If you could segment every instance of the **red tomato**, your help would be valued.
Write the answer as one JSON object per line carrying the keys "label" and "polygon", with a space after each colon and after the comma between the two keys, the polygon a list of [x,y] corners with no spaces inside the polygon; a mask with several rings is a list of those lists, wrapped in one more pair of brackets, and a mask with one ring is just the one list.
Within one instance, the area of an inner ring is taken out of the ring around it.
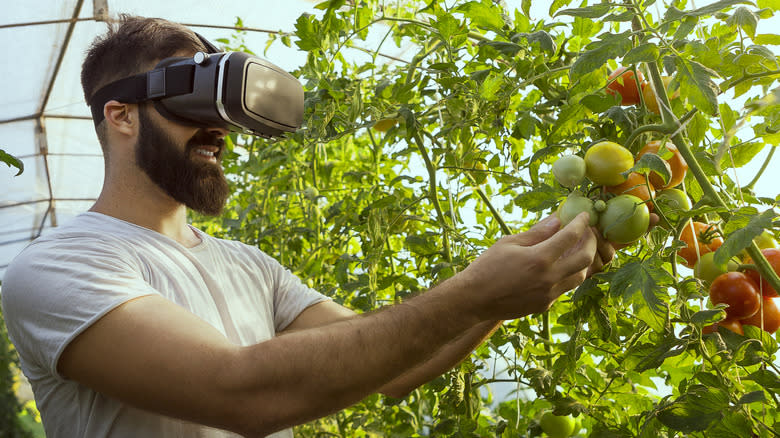
{"label": "red tomato", "polygon": [[780,328],[780,308],[778,305],[778,301],[780,298],[768,297],[763,297],[762,302],[762,308],[751,317],[741,320],[741,324],[751,325],[762,328],[762,317],[763,319],[763,330],[773,334]]}
{"label": "red tomato", "polygon": [[742,323],[738,320],[734,319],[727,319],[714,324],[703,327],[702,331],[704,334],[713,333],[717,332],[717,327],[721,326],[731,331],[739,334],[744,336],[744,331],[742,327]]}
{"label": "red tomato", "polygon": [[[687,245],[678,250],[678,255],[682,257],[686,261],[685,265],[692,269],[698,261],[700,256],[706,253],[715,251],[722,245],[723,240],[718,233],[717,228],[713,225],[694,221],[687,223],[683,229],[679,238]],[[696,238],[694,241],[694,234]]]}
{"label": "red tomato", "polygon": [[[627,106],[636,104],[640,102],[640,90],[637,86],[637,82],[634,77],[634,70],[629,70],[625,67],[620,67],[611,74],[607,80],[611,81],[607,86],[606,92],[613,95],[616,93],[621,96],[621,105]],[[641,72],[637,70],[639,82],[643,84],[644,80]]]}
{"label": "red tomato", "polygon": [[[643,84],[643,96],[645,105],[648,110],[656,114],[660,114],[659,105],[658,100],[657,102],[656,94],[649,82]],[[668,92],[669,85],[672,81],[672,77],[664,76],[662,79],[665,88]],[[671,95],[666,95],[671,101],[679,96],[679,89],[674,91]]]}
{"label": "red tomato", "polygon": [[729,305],[725,310],[728,319],[743,319],[751,317],[759,310],[761,303],[760,296],[757,286],[751,279],[741,272],[727,272],[717,277],[712,283],[710,287],[710,299],[713,304],[724,304]]}
{"label": "red tomato", "polygon": [[[650,173],[649,178],[654,187],[658,190],[675,187],[681,183],[685,177],[688,166],[676,146],[670,142],[665,143],[665,149],[673,154],[670,158],[665,160],[669,166],[671,172],[671,176],[667,184],[664,184],[663,180],[659,175],[654,172]],[[652,153],[658,155],[662,145],[661,141],[655,140],[647,143],[638,153],[636,158],[637,160],[643,155],[647,153]]]}
{"label": "red tomato", "polygon": [[[778,296],[777,292],[769,283],[766,279],[761,276],[757,270],[749,269],[744,272],[755,282],[759,285],[759,288],[763,296],[771,297]],[[780,249],[772,248],[761,249],[762,253],[774,270],[780,276]],[[745,262],[745,264],[753,264],[753,260],[748,257]]]}

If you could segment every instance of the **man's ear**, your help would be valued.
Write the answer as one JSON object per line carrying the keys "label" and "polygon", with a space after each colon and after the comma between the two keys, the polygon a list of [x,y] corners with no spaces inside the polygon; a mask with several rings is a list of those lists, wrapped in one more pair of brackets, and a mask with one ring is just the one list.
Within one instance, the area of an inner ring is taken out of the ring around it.
{"label": "man's ear", "polygon": [[115,100],[110,100],[105,104],[103,109],[104,113],[105,123],[113,130],[125,135],[131,136],[137,133],[139,127],[138,114],[138,105],[132,104],[121,103]]}

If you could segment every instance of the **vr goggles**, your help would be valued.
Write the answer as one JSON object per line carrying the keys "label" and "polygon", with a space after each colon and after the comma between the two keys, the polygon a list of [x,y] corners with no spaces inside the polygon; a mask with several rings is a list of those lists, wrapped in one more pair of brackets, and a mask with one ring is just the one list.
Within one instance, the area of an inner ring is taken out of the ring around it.
{"label": "vr goggles", "polygon": [[264,137],[279,136],[286,132],[292,132],[301,126],[303,119],[303,88],[296,78],[272,63],[258,57],[241,52],[221,52],[202,36],[198,36],[210,52],[198,52],[192,57],[171,57],[160,61],[153,70],[118,80],[103,87],[95,93],[89,103],[96,127],[103,119],[104,104],[111,100],[127,103],[138,103],[151,100],[160,114],[174,122],[195,126],[214,126]]}

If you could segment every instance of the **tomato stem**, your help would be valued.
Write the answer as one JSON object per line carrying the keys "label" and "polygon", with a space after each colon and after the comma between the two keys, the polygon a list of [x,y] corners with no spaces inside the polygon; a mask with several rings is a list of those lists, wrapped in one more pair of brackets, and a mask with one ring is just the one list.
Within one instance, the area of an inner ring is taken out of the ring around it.
{"label": "tomato stem", "polygon": [[771,147],[770,150],[761,167],[749,184],[744,187],[746,189],[752,189],[764,172],[767,168],[771,160],[776,149],[776,147]]}

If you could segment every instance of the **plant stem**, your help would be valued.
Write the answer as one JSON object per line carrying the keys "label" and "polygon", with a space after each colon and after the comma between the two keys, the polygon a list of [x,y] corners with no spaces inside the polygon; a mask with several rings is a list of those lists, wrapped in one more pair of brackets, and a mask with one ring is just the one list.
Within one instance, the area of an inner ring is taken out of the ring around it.
{"label": "plant stem", "polygon": [[425,163],[429,176],[429,197],[437,213],[438,221],[443,230],[442,236],[445,256],[448,262],[451,262],[451,254],[449,238],[449,230],[450,226],[447,223],[445,214],[443,212],[438,199],[438,190],[436,176],[436,169],[431,161],[419,132],[415,132],[413,136],[417,145],[419,151]]}
{"label": "plant stem", "polygon": [[776,147],[772,146],[760,169],[754,177],[749,184],[744,187],[746,189],[752,189],[764,172],[767,168],[771,160],[776,149]]}

